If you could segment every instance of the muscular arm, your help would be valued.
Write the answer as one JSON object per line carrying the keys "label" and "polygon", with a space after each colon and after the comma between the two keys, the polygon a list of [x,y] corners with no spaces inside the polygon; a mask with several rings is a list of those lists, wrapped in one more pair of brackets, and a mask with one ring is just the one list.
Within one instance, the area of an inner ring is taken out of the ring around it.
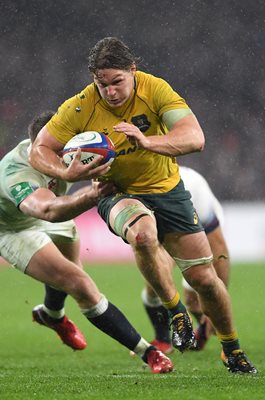
{"label": "muscular arm", "polygon": [[51,222],[60,222],[72,219],[96,205],[99,199],[105,195],[112,193],[113,189],[112,185],[108,183],[104,184],[104,183],[93,182],[92,186],[87,187],[80,189],[74,194],[56,197],[54,193],[48,189],[44,188],[40,188],[35,191],[24,199],[19,206],[20,211],[27,215]]}
{"label": "muscular arm", "polygon": [[173,124],[167,135],[161,136],[145,136],[136,126],[123,122],[114,127],[115,131],[124,133],[130,141],[133,140],[142,148],[164,155],[171,156],[175,156],[187,154],[195,152],[202,151],[204,146],[204,134],[196,118],[193,114],[191,114],[182,118]]}
{"label": "muscular arm", "polygon": [[49,133],[46,127],[44,126],[39,133],[32,145],[31,151],[29,157],[30,162],[33,167],[41,172],[53,177],[58,178],[64,179],[64,175],[66,172],[66,167],[61,161],[58,155],[63,148],[65,146],[59,142],[51,135]]}
{"label": "muscular arm", "polygon": [[34,141],[29,157],[29,161],[32,167],[45,174],[50,176],[71,182],[74,182],[84,180],[88,180],[99,177],[107,172],[110,168],[108,164],[98,165],[100,163],[100,159],[95,160],[88,164],[84,165],[80,162],[80,151],[77,155],[68,168],[63,163],[58,155],[62,150],[64,146],[51,135],[45,126],[41,130]]}

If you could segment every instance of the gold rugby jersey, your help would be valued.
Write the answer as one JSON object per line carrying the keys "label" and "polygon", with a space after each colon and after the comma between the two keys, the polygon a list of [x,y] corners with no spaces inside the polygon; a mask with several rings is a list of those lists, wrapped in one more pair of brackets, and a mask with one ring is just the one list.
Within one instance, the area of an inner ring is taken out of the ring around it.
{"label": "gold rugby jersey", "polygon": [[135,77],[135,86],[133,95],[123,106],[116,108],[111,108],[101,97],[94,83],[90,84],[80,93],[67,100],[59,107],[58,111],[47,124],[48,131],[60,142],[64,144],[73,136],[84,131],[96,131],[105,133],[113,142],[116,148],[117,156],[111,166],[111,170],[104,176],[104,180],[109,180],[114,182],[120,190],[130,194],[142,194],[167,192],[177,185],[180,179],[178,166],[175,157],[169,157],[138,148],[129,143],[124,134],[115,132],[113,126],[123,121],[136,125],[145,136],[158,135],[166,135],[168,130],[162,120],[162,116],[165,112],[177,109],[190,110],[184,99],[177,94],[166,81],[137,70]]}

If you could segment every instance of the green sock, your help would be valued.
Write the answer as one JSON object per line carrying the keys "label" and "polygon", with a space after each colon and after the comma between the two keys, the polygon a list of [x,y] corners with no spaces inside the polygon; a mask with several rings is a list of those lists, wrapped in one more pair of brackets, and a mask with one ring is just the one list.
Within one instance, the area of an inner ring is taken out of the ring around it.
{"label": "green sock", "polygon": [[183,313],[187,311],[185,306],[184,305],[180,300],[175,306],[169,309],[168,310],[170,317],[172,317],[176,315],[176,314]]}
{"label": "green sock", "polygon": [[221,341],[222,346],[225,354],[227,356],[233,352],[235,350],[239,350],[240,348],[239,340],[237,339],[230,341]]}

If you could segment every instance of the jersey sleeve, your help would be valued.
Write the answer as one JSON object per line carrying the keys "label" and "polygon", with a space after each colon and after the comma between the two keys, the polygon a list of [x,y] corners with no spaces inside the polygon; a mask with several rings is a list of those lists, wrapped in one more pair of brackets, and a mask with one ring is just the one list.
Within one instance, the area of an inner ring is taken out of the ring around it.
{"label": "jersey sleeve", "polygon": [[15,174],[8,179],[5,183],[5,197],[17,206],[28,196],[40,187],[44,187],[45,183],[41,180],[40,176],[38,176],[33,173],[28,173],[22,172],[24,173],[19,173]]}
{"label": "jersey sleeve", "polygon": [[166,81],[160,78],[156,78],[154,81],[154,90],[153,94],[154,102],[154,106],[158,115],[162,118],[163,114],[170,111],[177,109],[184,109],[188,110],[190,109],[185,100],[176,92],[173,89]]}
{"label": "jersey sleeve", "polygon": [[81,110],[80,102],[78,100],[78,96],[75,96],[65,101],[59,108],[57,112],[51,119],[46,126],[50,134],[61,143],[65,144],[76,134],[81,132],[81,123],[80,119],[79,114]]}

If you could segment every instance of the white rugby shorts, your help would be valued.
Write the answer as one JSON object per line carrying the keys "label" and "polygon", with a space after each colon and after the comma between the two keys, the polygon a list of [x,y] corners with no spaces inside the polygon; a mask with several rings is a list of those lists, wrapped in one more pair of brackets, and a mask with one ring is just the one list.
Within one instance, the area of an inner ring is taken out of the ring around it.
{"label": "white rugby shorts", "polygon": [[19,270],[24,273],[27,266],[33,255],[39,250],[51,241],[55,243],[62,243],[73,242],[79,238],[74,221],[70,220],[65,222],[55,223],[44,221],[40,221],[38,225],[30,228],[19,231],[0,231],[0,254],[6,261]]}

